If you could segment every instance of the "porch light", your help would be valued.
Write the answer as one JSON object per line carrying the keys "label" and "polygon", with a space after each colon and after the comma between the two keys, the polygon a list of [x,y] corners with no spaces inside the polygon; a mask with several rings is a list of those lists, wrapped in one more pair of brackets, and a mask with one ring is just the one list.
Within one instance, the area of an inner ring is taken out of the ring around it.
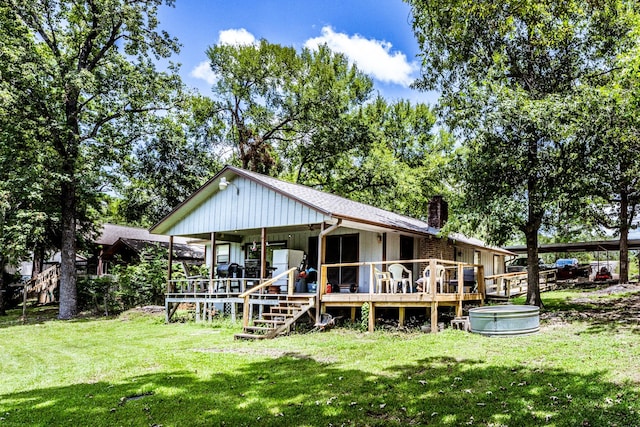
{"label": "porch light", "polygon": [[219,184],[219,190],[223,191],[230,185],[236,188],[237,195],[239,195],[239,188],[235,185],[234,184],[227,181],[226,177],[221,177]]}

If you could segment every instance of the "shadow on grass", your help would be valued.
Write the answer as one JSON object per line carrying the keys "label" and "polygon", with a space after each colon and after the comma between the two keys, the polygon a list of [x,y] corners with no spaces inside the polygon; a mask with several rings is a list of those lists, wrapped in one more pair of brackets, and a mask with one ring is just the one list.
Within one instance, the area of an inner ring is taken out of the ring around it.
{"label": "shadow on grass", "polygon": [[[600,373],[584,375],[558,370],[538,370],[518,365],[506,369],[487,365],[478,360],[459,361],[448,358],[423,359],[410,366],[395,366],[385,375],[375,375],[355,369],[342,369],[334,365],[316,361],[304,355],[290,353],[271,360],[247,364],[235,373],[220,373],[205,377],[194,372],[166,372],[133,377],[122,383],[100,382],[18,392],[0,396],[0,426],[28,425],[32,426],[83,425],[101,426],[124,425],[142,426],[223,425],[323,426],[332,425],[507,425],[514,426],[545,425],[568,426],[640,425],[640,409],[637,390],[630,385],[625,386],[605,381]],[[205,353],[202,360],[213,364],[216,358]]]}
{"label": "shadow on grass", "polygon": [[566,322],[580,321],[585,322],[589,325],[586,332],[595,334],[604,333],[616,333],[624,329],[640,335],[640,293],[631,293],[618,296],[585,297],[571,298],[561,297],[544,299],[545,306],[542,312],[542,319],[549,322],[559,321]]}
{"label": "shadow on grass", "polygon": [[[26,312],[26,319],[21,318],[23,311],[21,306],[16,308],[6,309],[6,316],[0,316],[0,329],[24,325],[42,324],[51,321],[58,321],[59,307],[58,303],[52,303],[44,305],[28,304]],[[114,316],[103,316],[95,314],[87,314],[83,313],[67,322],[82,322],[91,321],[112,319]]]}

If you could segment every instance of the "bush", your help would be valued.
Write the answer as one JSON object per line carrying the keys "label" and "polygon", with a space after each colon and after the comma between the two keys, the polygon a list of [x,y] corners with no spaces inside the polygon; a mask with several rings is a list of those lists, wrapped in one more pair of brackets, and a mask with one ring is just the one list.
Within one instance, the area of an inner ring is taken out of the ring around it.
{"label": "bush", "polygon": [[137,306],[152,305],[163,305],[166,286],[166,275],[168,264],[165,251],[159,248],[155,248],[142,251],[139,263],[130,265],[115,265],[112,269],[112,275],[95,278],[84,278],[78,281],[79,304],[82,309],[104,310],[105,314],[111,314],[129,309]]}

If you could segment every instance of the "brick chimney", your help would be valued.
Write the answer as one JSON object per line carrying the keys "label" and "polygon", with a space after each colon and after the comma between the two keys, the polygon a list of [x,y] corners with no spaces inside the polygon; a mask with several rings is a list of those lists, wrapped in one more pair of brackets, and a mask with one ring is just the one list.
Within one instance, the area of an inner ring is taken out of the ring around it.
{"label": "brick chimney", "polygon": [[444,226],[448,219],[448,204],[441,195],[436,195],[438,196],[433,196],[429,202],[428,209],[428,218],[427,222],[429,226],[439,229]]}

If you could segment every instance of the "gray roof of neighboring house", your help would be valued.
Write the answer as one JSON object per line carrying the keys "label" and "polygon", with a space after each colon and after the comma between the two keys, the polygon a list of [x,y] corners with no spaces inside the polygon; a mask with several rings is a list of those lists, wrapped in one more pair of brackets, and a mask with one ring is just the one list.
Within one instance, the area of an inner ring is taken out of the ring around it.
{"label": "gray roof of neighboring house", "polygon": [[[105,223],[99,236],[94,242],[96,244],[100,244],[110,246],[114,244],[119,238],[125,238],[159,242],[169,242],[169,236],[155,234],[151,234],[148,229]],[[174,243],[186,243],[187,239],[179,237],[174,237]]]}
{"label": "gray roof of neighboring house", "polygon": [[[154,241],[142,239],[119,238],[108,250],[103,253],[102,258],[106,259],[110,259],[125,247],[130,249],[139,254],[144,250],[156,247],[163,249],[163,253],[167,253],[169,246],[169,242],[159,241]],[[205,252],[203,246],[195,245],[190,245],[182,243],[173,243],[173,249],[175,260],[204,260]]]}

